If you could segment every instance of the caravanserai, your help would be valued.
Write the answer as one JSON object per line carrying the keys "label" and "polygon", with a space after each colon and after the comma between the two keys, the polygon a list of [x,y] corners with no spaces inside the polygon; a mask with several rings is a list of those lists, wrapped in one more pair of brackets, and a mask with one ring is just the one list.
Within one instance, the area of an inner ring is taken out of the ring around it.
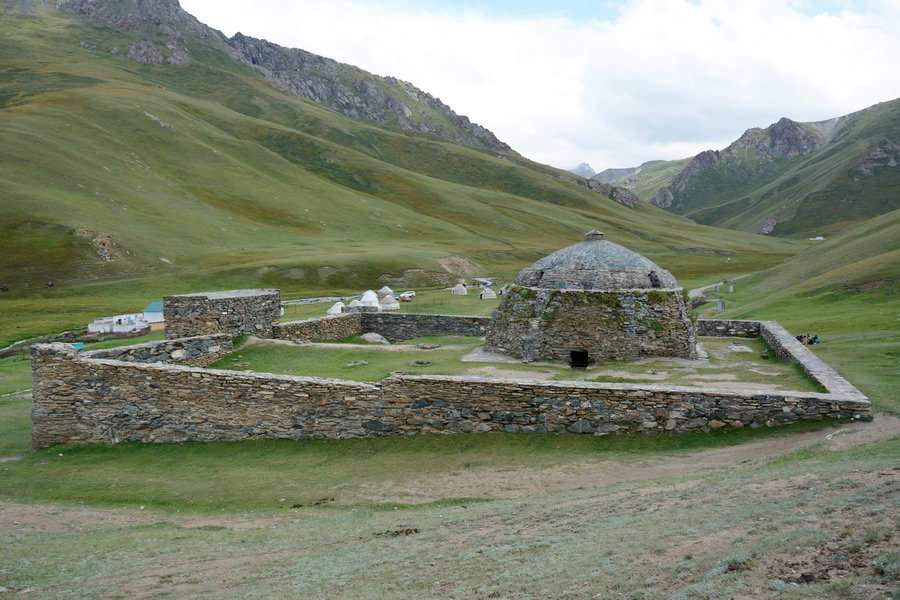
{"label": "caravanserai", "polygon": [[645,257],[603,238],[604,233],[594,230],[585,234],[585,240],[544,257],[519,273],[514,286],[510,287],[492,318],[487,334],[485,350],[508,354],[526,361],[544,360],[569,363],[576,368],[604,360],[649,357],[696,357],[696,335],[689,304],[674,276]]}

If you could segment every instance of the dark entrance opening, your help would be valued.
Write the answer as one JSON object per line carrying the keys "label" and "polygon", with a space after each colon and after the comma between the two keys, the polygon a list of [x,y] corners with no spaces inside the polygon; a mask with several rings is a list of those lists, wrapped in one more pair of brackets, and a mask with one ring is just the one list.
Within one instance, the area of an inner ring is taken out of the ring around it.
{"label": "dark entrance opening", "polygon": [[586,369],[588,366],[588,351],[571,351],[570,353],[571,369]]}

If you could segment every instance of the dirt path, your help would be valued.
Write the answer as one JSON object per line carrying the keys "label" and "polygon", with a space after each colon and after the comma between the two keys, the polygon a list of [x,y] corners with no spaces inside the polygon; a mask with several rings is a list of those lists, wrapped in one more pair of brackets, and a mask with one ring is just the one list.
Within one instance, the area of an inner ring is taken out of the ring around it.
{"label": "dirt path", "polygon": [[[717,285],[722,286],[725,282],[721,281],[717,283],[692,289],[688,293],[689,298],[696,298],[705,295],[706,290],[709,290],[713,288]],[[733,282],[753,274],[754,273],[747,273],[735,277],[729,281]]]}
{"label": "dirt path", "polygon": [[424,477],[398,485],[388,482],[366,488],[366,494],[354,501],[413,503],[421,503],[456,497],[515,498],[545,490],[573,489],[583,487],[602,487],[621,482],[666,478],[688,478],[712,472],[754,468],[777,457],[818,443],[823,452],[841,450],[887,440],[900,434],[900,418],[880,412],[872,422],[855,422],[824,430],[782,436],[730,447],[667,455],[657,455],[652,458],[627,461],[597,459],[548,468],[473,468],[458,474],[445,474]]}
{"label": "dirt path", "polygon": [[[479,467],[428,475],[401,483],[388,481],[351,490],[342,486],[335,490],[339,505],[368,502],[416,504],[451,498],[515,498],[543,492],[588,487],[603,487],[622,482],[658,479],[690,478],[713,472],[752,469],[775,458],[803,448],[818,445],[824,453],[875,443],[900,435],[900,418],[879,412],[873,422],[854,422],[819,431],[793,434],[730,447],[666,455],[655,455],[651,458],[631,460],[585,460],[561,466],[509,468]],[[170,521],[186,528],[217,526],[238,530],[276,525],[285,515],[176,515],[143,510],[101,509],[52,505],[32,505],[0,501],[0,531],[15,531],[17,535],[77,530],[101,525],[118,526]],[[689,480],[669,485],[693,485]]]}

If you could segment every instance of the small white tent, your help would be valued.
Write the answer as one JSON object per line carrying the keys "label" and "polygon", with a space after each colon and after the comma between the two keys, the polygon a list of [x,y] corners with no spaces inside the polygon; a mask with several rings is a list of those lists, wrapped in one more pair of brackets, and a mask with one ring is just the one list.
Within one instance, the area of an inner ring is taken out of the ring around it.
{"label": "small white tent", "polygon": [[362,296],[361,301],[362,306],[367,307],[380,307],[378,297],[374,291],[370,290],[364,292]]}
{"label": "small white tent", "polygon": [[488,299],[496,299],[497,297],[496,293],[490,288],[485,288],[480,294],[479,296],[481,300]]}
{"label": "small white tent", "polygon": [[330,316],[334,315],[338,315],[342,314],[345,306],[343,302],[339,301],[326,311],[326,315]]}
{"label": "small white tent", "polygon": [[398,300],[391,295],[385,295],[380,302],[383,310],[399,310],[400,305]]}
{"label": "small white tent", "polygon": [[378,292],[378,296],[383,298],[386,295],[394,296],[394,291],[390,288],[387,286],[383,286]]}
{"label": "small white tent", "polygon": [[466,287],[463,283],[460,283],[453,287],[450,294],[454,295],[467,295],[468,291]]}
{"label": "small white tent", "polygon": [[357,308],[361,306],[362,306],[362,304],[359,299],[354,299],[349,303],[349,307],[352,308]]}

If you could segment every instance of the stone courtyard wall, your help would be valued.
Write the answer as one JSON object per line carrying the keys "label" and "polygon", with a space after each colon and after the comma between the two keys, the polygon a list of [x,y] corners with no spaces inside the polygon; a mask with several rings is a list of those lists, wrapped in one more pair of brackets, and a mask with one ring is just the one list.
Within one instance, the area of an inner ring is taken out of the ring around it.
{"label": "stone courtyard wall", "polygon": [[828,389],[828,393],[723,390],[654,385],[560,382],[429,376],[394,376],[376,384],[318,378],[205,369],[160,362],[149,364],[138,362],[145,351],[127,349],[117,356],[133,359],[128,361],[100,357],[105,351],[83,352],[67,344],[43,344],[32,347],[33,383],[32,442],[35,449],[61,443],[113,443],[124,440],[152,441],[339,438],[422,432],[511,431],[604,434],[612,432],[687,432],[725,427],[776,425],[804,419],[837,418],[871,418],[871,407],[867,398],[773,322],[760,322],[760,330],[776,351],[801,362],[805,370]]}
{"label": "stone courtyard wall", "polygon": [[203,336],[151,342],[130,346],[88,351],[83,354],[87,357],[100,359],[105,358],[128,362],[184,364],[194,366],[206,366],[233,351],[233,341],[231,336],[226,334],[218,334],[210,336]]}
{"label": "stone courtyard wall", "polygon": [[729,336],[752,337],[760,336],[760,321],[742,320],[702,319],[697,321],[696,326],[698,336],[705,336],[722,337]]}
{"label": "stone courtyard wall", "polygon": [[438,336],[442,335],[459,336],[485,336],[491,317],[438,315],[426,314],[396,313],[364,313],[359,315],[362,327],[367,331],[379,333],[392,342],[404,341],[425,336]]}
{"label": "stone courtyard wall", "polygon": [[289,340],[297,342],[330,341],[341,339],[365,331],[362,326],[359,314],[344,314],[335,316],[329,316],[277,324],[273,329],[273,338],[278,339]]}
{"label": "stone courtyard wall", "polygon": [[165,338],[170,339],[225,333],[233,337],[241,335],[255,335],[263,337],[272,337],[272,330],[280,315],[280,289],[248,289],[169,296],[163,297],[163,308],[165,327]]}

